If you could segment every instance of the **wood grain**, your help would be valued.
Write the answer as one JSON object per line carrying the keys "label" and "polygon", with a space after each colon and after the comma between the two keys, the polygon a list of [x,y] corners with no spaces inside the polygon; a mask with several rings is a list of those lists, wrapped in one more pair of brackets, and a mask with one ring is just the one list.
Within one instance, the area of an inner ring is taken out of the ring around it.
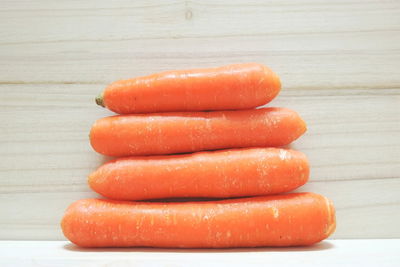
{"label": "wood grain", "polygon": [[71,202],[80,198],[95,196],[86,185],[86,175],[107,159],[93,152],[88,142],[88,132],[95,119],[113,114],[94,105],[94,98],[106,85],[114,80],[170,69],[216,66],[228,63],[254,61],[267,64],[282,77],[284,87],[282,93],[271,105],[289,107],[297,110],[308,122],[308,133],[291,147],[304,151],[309,156],[312,166],[311,182],[301,189],[325,194],[334,200],[338,210],[338,228],[334,238],[399,238],[400,174],[400,1],[219,1],[24,1],[2,1],[0,8],[0,157],[0,239],[63,239],[58,224],[64,210]]}

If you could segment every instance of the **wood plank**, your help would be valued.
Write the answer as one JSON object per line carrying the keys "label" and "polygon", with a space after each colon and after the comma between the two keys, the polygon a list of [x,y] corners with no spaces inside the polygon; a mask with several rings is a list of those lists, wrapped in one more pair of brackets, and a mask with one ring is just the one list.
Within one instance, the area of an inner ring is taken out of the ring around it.
{"label": "wood plank", "polygon": [[[400,209],[400,197],[398,193],[400,189],[400,179],[383,179],[356,181],[310,182],[298,191],[311,191],[326,195],[334,201],[337,211],[337,229],[332,238],[392,238],[400,236],[399,223],[400,225],[400,217],[395,214]],[[37,189],[36,192],[31,192],[29,186],[19,188],[19,192],[0,193],[0,209],[3,215],[0,221],[0,239],[29,240],[64,240],[59,223],[65,209],[73,202],[79,199],[98,196],[91,191],[83,180],[80,184],[70,184],[66,190],[50,183]]]}
{"label": "wood plank", "polygon": [[[26,5],[21,1],[15,4],[2,5],[2,17],[4,22],[2,29],[3,42],[27,42],[71,40],[108,40],[158,38],[171,38],[210,36],[222,37],[236,35],[256,35],[271,34],[337,32],[364,31],[384,31],[399,30],[398,1],[347,1],[333,2],[304,0],[300,1],[223,1],[219,3],[212,1],[155,1],[147,3],[124,3],[101,1],[88,1],[85,5],[75,1],[61,1],[57,4],[42,0]],[[86,25],[76,30],[75,26]],[[28,28],[24,22],[30,23]]]}
{"label": "wood plank", "polygon": [[[219,39],[211,37],[196,39],[198,38],[154,40],[133,40],[109,42],[95,41],[82,41],[36,44],[19,44],[1,45],[0,56],[2,60],[0,64],[0,83],[6,84],[21,83],[68,83],[92,83],[104,85],[118,79],[122,79],[170,69],[178,69],[216,66],[236,62],[256,61],[267,64],[277,72],[282,78],[284,88],[294,89],[303,88],[325,89],[342,88],[398,88],[400,83],[397,66],[400,59],[399,49],[400,35],[395,32],[381,32],[363,33],[354,32],[350,33],[319,35],[312,34],[299,37],[298,35],[242,37],[228,37]],[[163,47],[161,51],[156,47]]]}

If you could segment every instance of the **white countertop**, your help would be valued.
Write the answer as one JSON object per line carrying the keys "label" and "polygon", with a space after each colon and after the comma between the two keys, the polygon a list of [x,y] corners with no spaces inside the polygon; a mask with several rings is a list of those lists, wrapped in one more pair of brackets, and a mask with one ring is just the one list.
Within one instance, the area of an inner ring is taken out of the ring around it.
{"label": "white countertop", "polygon": [[137,267],[146,266],[269,266],[309,266],[313,265],[328,266],[381,266],[400,266],[400,239],[365,239],[363,240],[328,240],[310,247],[278,248],[228,249],[165,249],[143,248],[105,249],[82,249],[64,241],[0,241],[0,266],[82,266],[124,266],[128,265]]}

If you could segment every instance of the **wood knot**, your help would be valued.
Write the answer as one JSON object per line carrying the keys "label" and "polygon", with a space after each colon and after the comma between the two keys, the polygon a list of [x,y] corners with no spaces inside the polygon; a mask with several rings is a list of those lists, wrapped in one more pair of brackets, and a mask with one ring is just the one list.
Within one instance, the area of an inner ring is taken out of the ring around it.
{"label": "wood knot", "polygon": [[193,14],[191,10],[189,9],[187,9],[185,13],[185,19],[187,20],[191,20],[193,16]]}

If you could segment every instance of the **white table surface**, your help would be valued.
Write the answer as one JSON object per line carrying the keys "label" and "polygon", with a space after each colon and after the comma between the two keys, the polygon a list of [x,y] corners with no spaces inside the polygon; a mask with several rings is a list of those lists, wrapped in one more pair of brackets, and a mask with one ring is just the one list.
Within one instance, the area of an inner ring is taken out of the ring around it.
{"label": "white table surface", "polygon": [[205,250],[197,249],[164,249],[142,248],[114,249],[81,249],[68,242],[60,241],[0,241],[0,266],[82,266],[133,266],[137,267],[146,266],[249,266],[354,266],[375,266],[383,267],[400,265],[400,239],[378,240],[328,240],[310,247],[280,248],[230,249]]}
{"label": "white table surface", "polygon": [[[88,174],[107,159],[94,152],[89,145],[88,132],[95,119],[113,114],[95,105],[94,98],[109,83],[115,80],[166,70],[217,66],[230,63],[255,61],[268,65],[281,76],[283,84],[282,92],[269,106],[284,106],[297,110],[308,124],[308,132],[291,146],[306,153],[311,162],[311,179],[301,190],[324,194],[333,200],[337,209],[338,228],[332,238],[400,238],[400,1],[252,0],[194,1],[70,0],[1,0],[0,11],[0,239],[19,240],[65,240],[60,230],[59,222],[67,206],[77,199],[98,196],[89,190],[86,180]],[[314,253],[348,256],[350,252],[339,249],[318,251]],[[48,243],[63,255],[85,255],[59,249],[62,243]],[[302,259],[313,260],[312,253],[299,251]],[[239,256],[229,255],[233,262]],[[339,242],[338,247],[351,245]],[[271,255],[282,255],[276,251]],[[209,254],[215,258],[220,254]],[[282,257],[289,261],[293,257]]]}

